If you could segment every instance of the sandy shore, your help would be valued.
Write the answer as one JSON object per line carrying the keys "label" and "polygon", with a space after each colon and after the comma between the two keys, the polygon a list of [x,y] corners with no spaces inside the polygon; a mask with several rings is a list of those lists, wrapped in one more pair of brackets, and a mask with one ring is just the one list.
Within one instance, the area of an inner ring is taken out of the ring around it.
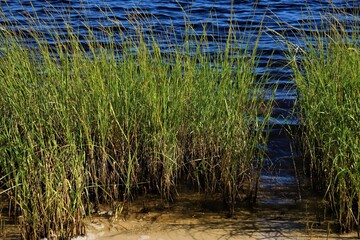
{"label": "sandy shore", "polygon": [[216,202],[206,201],[197,201],[193,196],[188,199],[183,199],[174,205],[166,207],[160,203],[148,201],[130,206],[128,210],[118,217],[112,216],[110,210],[108,215],[104,209],[103,215],[88,220],[87,227],[87,236],[76,239],[96,240],[95,239],[103,240],[107,239],[112,240],[211,240],[246,239],[252,240],[279,239],[357,239],[357,233],[342,235],[336,234],[334,229],[330,227],[333,222],[329,220],[319,220],[319,214],[321,210],[307,202],[284,204],[275,207],[271,206],[262,206],[250,209],[245,208],[237,210],[235,215],[231,217],[227,216],[226,214]]}
{"label": "sandy shore", "polygon": [[240,220],[236,223],[232,221],[225,221],[197,223],[186,223],[185,219],[183,223],[159,223],[147,221],[130,221],[118,223],[111,226],[105,222],[99,221],[88,226],[88,231],[87,236],[78,239],[96,240],[95,239],[103,240],[107,239],[112,240],[196,240],[249,239],[255,240],[270,239],[356,239],[356,234],[343,235],[331,234],[328,235],[326,231],[322,231],[318,229],[314,229],[310,231],[298,229],[295,227],[290,227],[293,223],[282,221],[270,221],[263,219],[256,223],[252,222],[245,222]]}

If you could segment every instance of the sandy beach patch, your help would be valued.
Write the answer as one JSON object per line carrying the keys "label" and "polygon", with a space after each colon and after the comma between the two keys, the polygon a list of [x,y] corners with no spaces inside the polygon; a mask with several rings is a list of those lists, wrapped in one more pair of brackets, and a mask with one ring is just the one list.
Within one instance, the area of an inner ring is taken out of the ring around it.
{"label": "sandy beach patch", "polygon": [[110,214],[106,214],[90,219],[87,225],[87,235],[82,239],[117,240],[216,240],[243,239],[256,240],[275,239],[357,239],[357,233],[338,235],[332,227],[333,221],[326,219],[320,219],[321,208],[317,209],[316,203],[309,201],[289,203],[275,206],[261,205],[251,209],[243,208],[238,208],[234,216],[228,216],[227,211],[223,209],[218,201],[204,200],[195,195],[179,198],[176,204],[167,206],[156,200],[138,201],[129,205],[124,213],[116,217]]}

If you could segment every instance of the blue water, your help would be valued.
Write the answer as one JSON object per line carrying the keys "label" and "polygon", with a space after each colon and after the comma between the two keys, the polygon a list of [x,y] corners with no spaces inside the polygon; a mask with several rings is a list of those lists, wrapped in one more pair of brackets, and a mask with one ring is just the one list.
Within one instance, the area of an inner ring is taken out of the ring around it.
{"label": "blue water", "polygon": [[[269,146],[269,154],[272,158],[288,156],[292,155],[289,146],[289,141],[282,131],[283,126],[298,125],[298,118],[293,112],[293,107],[297,97],[296,87],[291,78],[292,72],[286,65],[287,60],[286,55],[287,47],[277,33],[282,34],[296,46],[303,46],[294,29],[302,29],[311,33],[312,26],[322,24],[321,17],[330,14],[336,14],[341,21],[348,21],[349,25],[357,19],[345,16],[349,13],[358,12],[360,8],[360,0],[336,0],[332,1],[320,0],[260,0],[256,1],[242,0],[173,0],[169,1],[161,0],[142,0],[138,1],[126,0],[79,0],[49,0],[45,1],[35,0],[31,1],[7,0],[0,0],[1,13],[0,24],[0,31],[4,29],[15,31],[31,29],[46,33],[55,31],[63,35],[67,34],[65,22],[79,34],[80,41],[85,41],[89,31],[85,26],[90,27],[96,32],[101,29],[117,29],[119,26],[126,38],[136,35],[135,28],[140,28],[145,33],[150,30],[155,34],[163,35],[167,32],[171,33],[170,44],[181,41],[185,35],[185,21],[192,26],[194,30],[193,35],[202,34],[204,26],[209,36],[210,46],[206,51],[213,52],[220,50],[215,46],[225,43],[230,24],[236,29],[238,35],[247,39],[245,43],[253,43],[258,36],[261,22],[263,31],[259,41],[258,50],[261,54],[256,72],[259,76],[265,73],[270,74],[272,79],[268,84],[269,96],[272,92],[271,89],[273,84],[279,84],[276,93],[276,103],[271,122],[274,126]],[[31,22],[32,17],[38,19],[42,24],[34,27]],[[169,43],[165,39],[162,46],[164,52],[168,49]],[[133,19],[142,26],[134,24]],[[211,40],[217,43],[211,45]],[[106,37],[101,40],[106,42]],[[265,67],[269,62],[270,66]]]}
{"label": "blue water", "polygon": [[[143,33],[151,30],[154,34],[163,35],[164,32],[171,32],[171,40],[180,41],[185,34],[185,21],[192,26],[195,31],[190,34],[202,34],[205,27],[209,36],[210,43],[214,40],[217,45],[225,42],[227,38],[230,22],[240,36],[246,36],[252,43],[258,36],[261,23],[263,29],[259,45],[259,50],[264,58],[260,62],[260,67],[267,63],[269,53],[273,54],[272,59],[277,60],[271,65],[278,68],[283,66],[283,52],[286,47],[277,33],[284,35],[295,44],[301,45],[294,29],[302,29],[306,31],[311,31],[310,26],[321,24],[320,16],[339,11],[343,13],[350,13],[360,9],[360,0],[291,0],[271,0],[267,1],[261,0],[254,1],[224,0],[174,0],[170,1],[158,0],[124,0],[120,1],[112,0],[53,0],[41,1],[1,0],[0,5],[1,15],[0,24],[9,28],[16,25],[16,30],[27,30],[31,27],[34,28],[30,19],[35,18],[44,23],[32,30],[47,32],[55,32],[66,35],[67,29],[65,22],[80,34],[80,41],[84,41],[88,34],[87,27],[91,27],[94,32],[98,29],[116,28],[120,26],[122,31],[129,36],[136,34],[133,29],[139,27],[134,21],[141,25]],[[277,75],[282,78],[287,77],[292,73],[285,70],[279,71],[275,69],[272,75]],[[218,50],[210,47],[209,52]],[[263,73],[264,69],[259,69],[259,74]],[[163,48],[169,47],[167,41]]]}
{"label": "blue water", "polygon": [[356,0],[337,0],[333,1],[317,0],[295,0],[291,1],[285,0],[254,1],[224,0],[193,0],[189,1],[179,0],[174,1],[154,0],[142,0],[138,1],[130,0],[117,1],[113,0],[84,0],[76,1],[70,0],[56,1],[52,0],[42,1],[1,0],[0,5],[1,12],[3,16],[0,23],[7,25],[4,18],[10,21],[10,25],[16,24],[24,29],[28,29],[29,19],[36,18],[44,23],[44,28],[38,30],[55,30],[59,32],[66,29],[64,22],[66,22],[81,34],[86,35],[88,31],[84,25],[89,26],[96,30],[96,28],[110,28],[120,24],[125,32],[130,32],[134,27],[130,20],[140,20],[145,17],[147,19],[143,31],[147,31],[150,22],[152,32],[157,33],[167,31],[176,32],[180,37],[184,32],[184,16],[198,33],[202,33],[204,24],[209,33],[216,37],[218,41],[225,40],[231,21],[234,27],[247,36],[258,36],[259,22],[262,22],[264,32],[260,42],[260,50],[265,51],[282,50],[283,45],[273,42],[277,35],[273,32],[287,33],[296,40],[289,26],[311,31],[307,26],[314,23],[320,24],[320,16],[338,10],[345,12],[351,12],[360,9],[360,2]]}

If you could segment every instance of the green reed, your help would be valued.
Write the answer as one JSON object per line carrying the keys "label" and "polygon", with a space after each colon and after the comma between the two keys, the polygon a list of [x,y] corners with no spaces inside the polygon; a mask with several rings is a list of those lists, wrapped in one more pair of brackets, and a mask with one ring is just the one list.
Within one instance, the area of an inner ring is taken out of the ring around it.
{"label": "green reed", "polygon": [[[200,36],[194,36],[190,27],[184,42],[173,47],[169,41],[168,54],[164,54],[155,34],[143,35],[141,26],[135,26],[136,34],[129,37],[119,29],[105,29],[97,37],[90,27],[86,44],[80,44],[79,38],[69,26],[66,39],[52,29],[52,45],[36,30],[37,19],[31,19],[34,28],[21,32],[2,31],[0,36],[2,56],[0,60],[0,106],[2,114],[0,128],[0,161],[2,180],[10,190],[6,192],[17,202],[13,210],[18,214],[22,237],[27,239],[50,238],[55,236],[65,239],[84,233],[84,218],[94,205],[96,209],[101,203],[110,204],[115,208],[139,194],[147,192],[159,193],[166,201],[175,200],[179,187],[197,188],[210,194],[222,192],[232,214],[237,201],[254,197],[264,152],[267,137],[263,130],[267,128],[266,120],[270,115],[272,102],[261,99],[262,85],[256,81],[253,71],[256,64],[256,49],[242,49],[238,47],[248,40],[236,36],[235,29],[230,28],[226,47],[212,56],[203,49],[209,44],[206,31]],[[36,41],[35,48],[28,47],[24,42],[29,35]],[[260,109],[266,121],[258,121]],[[111,39],[105,44],[99,43],[102,38]],[[117,34],[121,41],[115,40]]]}
{"label": "green reed", "polygon": [[359,227],[360,213],[360,180],[359,176],[360,166],[359,121],[360,111],[360,47],[358,42],[359,36],[359,24],[354,24],[351,29],[346,29],[345,25],[332,16],[323,20],[329,26],[327,30],[323,29],[315,29],[311,35],[302,34],[306,44],[301,53],[302,57],[299,64],[293,60],[293,65],[295,73],[295,80],[300,93],[299,104],[303,130],[301,140],[310,169],[311,178],[313,186],[317,186],[324,191],[326,198],[337,216],[341,231],[349,231],[355,226]]}

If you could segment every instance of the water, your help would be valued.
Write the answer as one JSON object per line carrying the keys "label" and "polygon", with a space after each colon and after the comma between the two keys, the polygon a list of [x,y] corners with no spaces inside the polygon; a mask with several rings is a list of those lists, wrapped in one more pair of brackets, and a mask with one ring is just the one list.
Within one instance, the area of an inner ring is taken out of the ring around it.
{"label": "water", "polygon": [[[356,0],[351,1],[337,0],[333,1],[319,0],[308,1],[300,0],[260,0],[256,1],[242,0],[187,0],[168,1],[162,0],[144,0],[140,1],[124,0],[82,0],[78,1],[68,0],[28,1],[8,0],[0,2],[1,15],[0,28],[15,31],[34,28],[28,20],[35,17],[44,24],[38,26],[33,30],[45,33],[55,31],[66,36],[67,28],[65,22],[71,26],[78,34],[81,42],[86,43],[88,31],[85,25],[92,28],[95,33],[101,29],[111,29],[116,25],[121,26],[127,38],[136,35],[134,24],[130,20],[136,20],[139,24],[143,23],[143,32],[151,31],[155,34],[162,35],[166,32],[170,32],[173,44],[182,40],[185,34],[185,26],[184,17],[194,30],[193,34],[202,34],[205,25],[209,35],[210,47],[205,50],[214,53],[219,50],[217,46],[225,43],[230,23],[238,30],[237,34],[251,41],[258,37],[260,25],[262,22],[263,33],[260,38],[258,48],[261,55],[256,73],[260,76],[264,74],[270,74],[271,79],[268,84],[269,94],[273,85],[278,84],[278,88],[276,92],[276,102],[270,123],[274,125],[269,141],[267,165],[269,171],[262,174],[263,187],[288,184],[292,186],[299,184],[294,174],[293,163],[294,154],[291,148],[291,142],[283,126],[296,126],[300,123],[292,110],[297,97],[296,87],[292,79],[292,71],[286,66],[287,60],[286,55],[287,47],[277,33],[282,34],[296,46],[302,47],[302,43],[293,29],[301,29],[307,32],[311,32],[311,26],[323,24],[321,20],[321,15],[336,14],[340,21],[358,21],[350,17],[345,17],[347,13],[351,13],[360,9],[360,2]],[[168,51],[168,42],[159,40],[163,52]],[[341,11],[340,16],[336,11]]]}

